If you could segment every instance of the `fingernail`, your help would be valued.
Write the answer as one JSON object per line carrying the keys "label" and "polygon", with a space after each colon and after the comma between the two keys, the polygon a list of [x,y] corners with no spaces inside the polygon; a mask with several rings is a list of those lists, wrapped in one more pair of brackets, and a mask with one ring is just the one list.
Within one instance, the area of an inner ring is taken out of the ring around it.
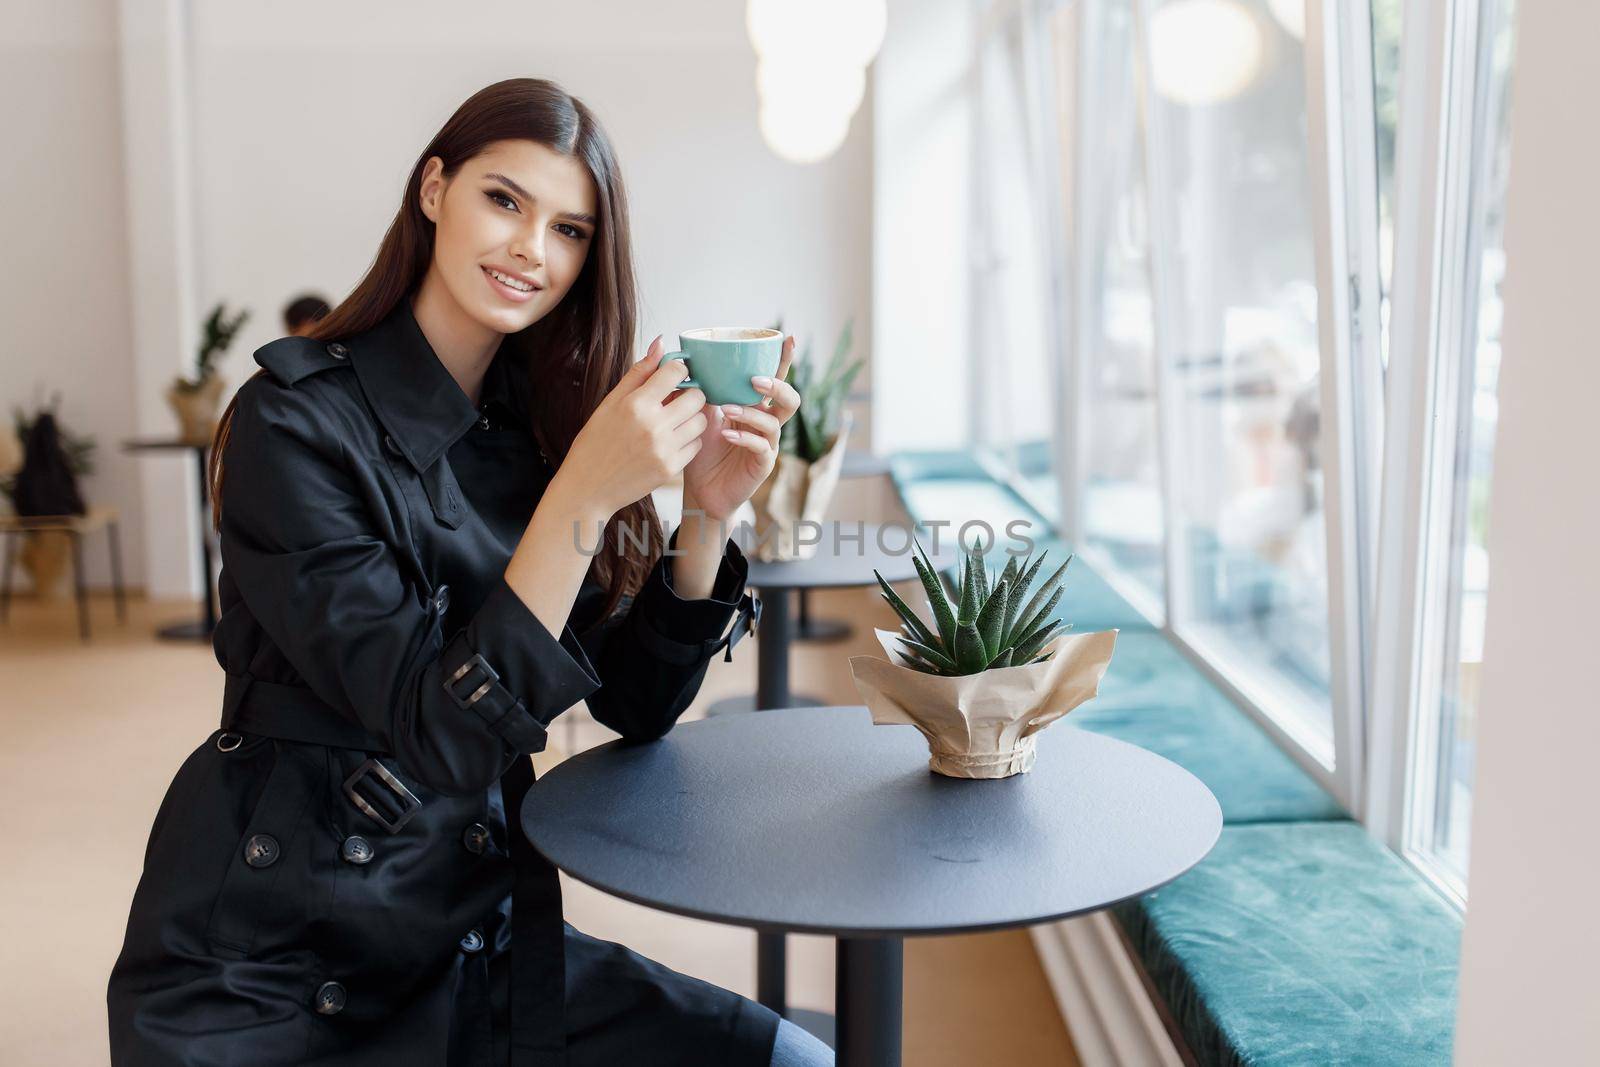
{"label": "fingernail", "polygon": [[729,441],[735,442],[739,441],[740,431],[729,429],[722,430],[722,436]]}
{"label": "fingernail", "polygon": [[722,407],[723,412],[727,415],[732,417],[736,417],[742,414],[742,407],[734,404],[727,404]]}
{"label": "fingernail", "polygon": [[773,379],[768,376],[755,376],[751,379],[755,387],[760,390],[766,390],[771,388],[773,384]]}

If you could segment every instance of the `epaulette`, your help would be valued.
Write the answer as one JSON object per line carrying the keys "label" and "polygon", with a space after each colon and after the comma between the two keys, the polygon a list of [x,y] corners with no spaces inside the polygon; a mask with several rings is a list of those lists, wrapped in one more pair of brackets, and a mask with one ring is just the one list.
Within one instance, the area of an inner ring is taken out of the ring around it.
{"label": "epaulette", "polygon": [[287,336],[273,341],[257,349],[254,355],[256,362],[271,373],[282,384],[290,386],[311,375],[334,367],[348,365],[349,351],[345,345],[337,341],[327,342],[299,336]]}

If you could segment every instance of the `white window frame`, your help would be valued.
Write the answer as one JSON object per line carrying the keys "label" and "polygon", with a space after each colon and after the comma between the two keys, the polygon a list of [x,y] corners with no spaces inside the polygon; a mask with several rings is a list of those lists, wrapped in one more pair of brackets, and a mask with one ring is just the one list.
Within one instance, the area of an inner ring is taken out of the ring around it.
{"label": "white window frame", "polygon": [[1476,329],[1466,329],[1467,315],[1477,316],[1480,259],[1470,200],[1483,181],[1473,167],[1484,144],[1487,90],[1481,0],[1414,0],[1406,9],[1407,28],[1402,41],[1401,110],[1396,166],[1396,249],[1388,413],[1392,430],[1386,451],[1379,611],[1375,636],[1374,729],[1380,740],[1368,789],[1368,827],[1410,862],[1458,907],[1465,907],[1465,883],[1418,846],[1419,822],[1432,808],[1426,796],[1438,788],[1438,720],[1446,658],[1455,654],[1439,633],[1448,618],[1450,513],[1459,426],[1459,393],[1465,361],[1476,357]]}

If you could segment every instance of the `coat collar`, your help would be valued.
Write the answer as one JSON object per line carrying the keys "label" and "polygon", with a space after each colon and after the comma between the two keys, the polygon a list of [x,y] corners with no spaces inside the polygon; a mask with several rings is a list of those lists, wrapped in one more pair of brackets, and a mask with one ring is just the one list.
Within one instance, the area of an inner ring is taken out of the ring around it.
{"label": "coat collar", "polygon": [[[414,317],[409,299],[404,299],[380,324],[348,341],[350,361],[378,417],[400,453],[419,472],[428,468],[475,424],[480,415],[433,350]],[[513,397],[508,361],[497,354],[485,379],[483,394],[486,407],[491,401],[507,402]]]}

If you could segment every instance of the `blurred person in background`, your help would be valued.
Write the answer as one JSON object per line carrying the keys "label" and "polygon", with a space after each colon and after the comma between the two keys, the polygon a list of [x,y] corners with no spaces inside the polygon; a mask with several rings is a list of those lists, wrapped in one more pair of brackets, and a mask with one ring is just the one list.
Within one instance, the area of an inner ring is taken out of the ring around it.
{"label": "blurred person in background", "polygon": [[[547,80],[517,79],[491,85],[464,103],[420,154],[371,268],[348,298],[305,332],[266,344],[218,428],[210,477],[223,563],[215,653],[225,673],[222,724],[181,766],[156,816],[108,999],[113,1064],[787,1065],[832,1064],[828,1047],[757,1003],[575,930],[563,920],[557,871],[528,845],[516,821],[551,719],[582,699],[596,719],[632,741],[659,739],[693,700],[712,657],[749,631],[758,606],[745,590],[748,562],[720,527],[772,471],[781,428],[800,404],[784,377],[794,346],[787,337],[775,379],[753,379],[765,399],[756,407],[710,406],[656,337],[643,360],[632,361],[637,309],[626,191],[610,141],[587,106]],[[684,515],[668,555],[650,492],[682,475]]]}
{"label": "blurred person in background", "polygon": [[284,307],[283,314],[285,333],[292,336],[302,336],[307,334],[315,324],[326,316],[331,310],[329,303],[319,295],[308,293],[294,298]]}

